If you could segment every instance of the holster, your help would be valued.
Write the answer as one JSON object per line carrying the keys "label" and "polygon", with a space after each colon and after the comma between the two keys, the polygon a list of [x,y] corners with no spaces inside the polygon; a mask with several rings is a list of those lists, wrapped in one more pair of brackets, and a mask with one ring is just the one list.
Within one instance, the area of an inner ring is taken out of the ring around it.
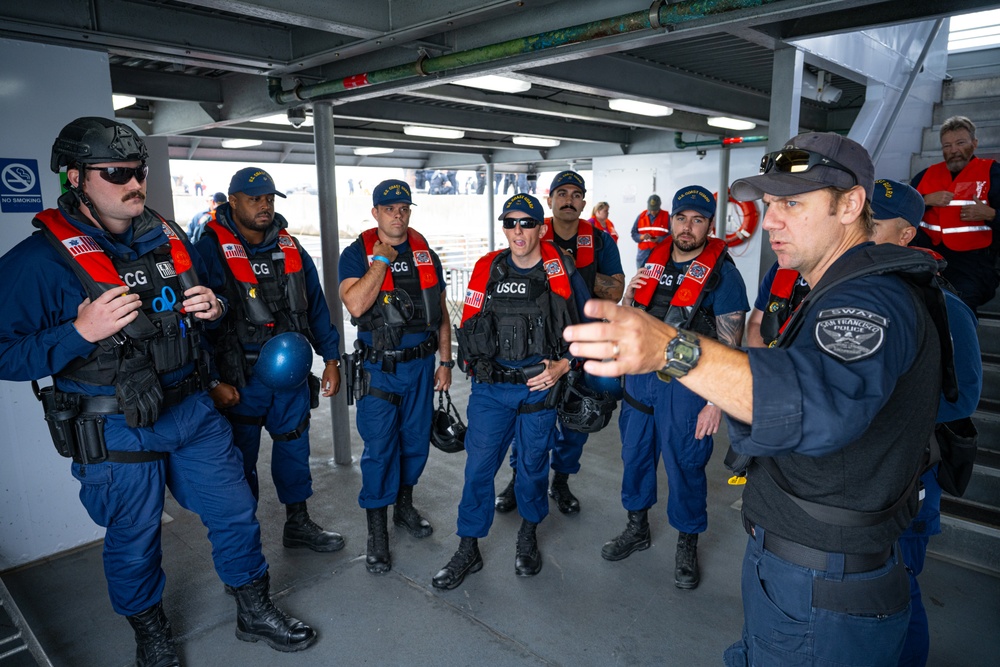
{"label": "holster", "polygon": [[57,452],[64,457],[72,457],[75,450],[75,434],[73,426],[74,419],[79,413],[79,396],[58,392],[53,385],[40,389],[34,380],[32,384],[36,397],[43,403],[44,417]]}
{"label": "holster", "polygon": [[248,379],[248,366],[245,351],[235,331],[231,331],[222,335],[216,343],[217,350],[216,361],[221,381],[230,384],[239,389],[246,386]]}
{"label": "holster", "polygon": [[322,382],[320,378],[313,373],[311,371],[307,377],[307,381],[309,389],[310,399],[310,405],[311,409],[317,409],[319,406],[319,399]]}
{"label": "holster", "polygon": [[364,368],[363,354],[361,350],[356,350],[352,354],[348,354],[343,355],[342,359],[344,370],[344,381],[346,386],[348,406],[353,405],[356,400],[359,400],[368,394],[369,381],[369,377]]}

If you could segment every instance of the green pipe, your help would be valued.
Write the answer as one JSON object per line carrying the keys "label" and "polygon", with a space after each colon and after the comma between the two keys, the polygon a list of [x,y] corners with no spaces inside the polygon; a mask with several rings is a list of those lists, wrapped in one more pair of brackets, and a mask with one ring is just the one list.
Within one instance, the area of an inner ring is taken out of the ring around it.
{"label": "green pipe", "polygon": [[309,85],[301,85],[289,90],[282,89],[280,77],[268,77],[269,96],[279,105],[286,105],[308,100],[326,99],[350,89],[402,80],[499,61],[512,57],[606,37],[662,28],[672,32],[680,24],[718,14],[783,1],[779,0],[687,0],[674,4],[663,4],[662,0],[656,0],[649,9],[606,19],[431,58],[423,57],[415,62]]}
{"label": "green pipe", "polygon": [[674,141],[676,148],[683,150],[690,147],[717,146],[732,146],[742,144],[765,142],[768,140],[768,136],[729,137],[718,139],[707,140],[691,142],[684,142],[682,139],[682,132],[675,132]]}

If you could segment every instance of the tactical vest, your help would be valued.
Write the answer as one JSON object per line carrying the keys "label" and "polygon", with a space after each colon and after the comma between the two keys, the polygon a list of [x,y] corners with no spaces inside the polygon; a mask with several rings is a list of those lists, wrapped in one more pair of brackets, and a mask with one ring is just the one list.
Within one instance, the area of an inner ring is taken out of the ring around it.
{"label": "tactical vest", "polygon": [[777,339],[791,315],[809,292],[810,288],[798,272],[792,269],[779,268],[774,276],[767,305],[761,318],[760,333],[766,347],[773,347]]}
{"label": "tactical vest", "polygon": [[639,241],[638,246],[639,250],[648,250],[653,248],[665,237],[670,236],[669,225],[670,219],[669,212],[660,210],[655,217],[651,221],[648,210],[642,212],[639,216],[637,223],[637,233],[641,235],[645,234],[653,236],[653,239],[648,241]]}
{"label": "tactical vest", "polygon": [[117,334],[104,340],[89,356],[72,362],[55,375],[74,381],[95,386],[113,386],[118,378],[118,367],[123,355],[128,352],[132,358],[145,357],[150,359],[156,373],[161,375],[178,369],[198,358],[197,336],[188,334],[180,309],[185,290],[199,283],[186,248],[181,240],[183,233],[176,224],[157,216],[167,237],[168,242],[131,262],[106,253],[94,239],[65,219],[58,209],[47,209],[36,216],[36,225],[69,265],[82,283],[89,298],[94,300],[109,289],[117,287],[139,295],[143,305],[136,319]]}
{"label": "tactical vest", "polygon": [[[423,236],[414,230],[408,228],[407,235],[409,250],[398,255],[388,268],[379,293],[371,307],[360,316],[352,319],[358,330],[372,332],[373,347],[378,350],[393,350],[398,348],[404,334],[438,331],[441,321],[440,289],[435,265],[426,240]],[[378,228],[371,228],[358,237],[364,246],[369,265],[373,262],[374,245],[378,240]]]}
{"label": "tactical vest", "polygon": [[[958,251],[966,251],[990,247],[992,240],[992,229],[986,221],[961,221],[960,216],[961,206],[945,206],[941,207],[928,207],[920,225],[935,246],[943,243],[947,248]],[[954,194],[954,200],[971,202],[975,199],[986,200],[991,186],[990,173],[994,161],[973,157],[959,174],[953,177],[945,162],[934,164],[926,170],[916,189],[923,195],[946,190]]]}
{"label": "tactical vest", "polygon": [[551,217],[544,220],[547,227],[546,234],[542,237],[542,241],[551,241],[563,250],[573,255],[574,262],[577,270],[592,294],[594,290],[598,268],[595,260],[597,255],[603,248],[603,239],[597,234],[593,225],[587,221],[580,219],[577,233],[575,237],[575,246],[571,251],[559,245],[555,235]]}
{"label": "tactical vest", "polygon": [[721,267],[723,262],[729,260],[725,242],[716,238],[708,238],[704,248],[683,273],[671,262],[672,237],[668,237],[653,249],[643,269],[647,278],[646,284],[635,291],[632,305],[677,328],[691,329],[717,340],[717,331],[713,309],[702,305],[706,296],[717,287],[721,279]]}

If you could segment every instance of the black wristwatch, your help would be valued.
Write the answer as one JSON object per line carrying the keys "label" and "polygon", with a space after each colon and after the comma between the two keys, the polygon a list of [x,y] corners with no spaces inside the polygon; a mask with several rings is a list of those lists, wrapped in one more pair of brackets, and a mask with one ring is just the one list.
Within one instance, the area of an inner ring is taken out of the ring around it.
{"label": "black wristwatch", "polygon": [[455,367],[455,362],[454,360],[451,360],[447,361],[441,361],[439,362],[439,366],[451,369]]}
{"label": "black wristwatch", "polygon": [[695,333],[687,330],[677,329],[676,335],[667,345],[664,351],[664,367],[657,371],[658,378],[665,382],[670,382],[673,378],[682,378],[697,366],[701,354],[700,341]]}

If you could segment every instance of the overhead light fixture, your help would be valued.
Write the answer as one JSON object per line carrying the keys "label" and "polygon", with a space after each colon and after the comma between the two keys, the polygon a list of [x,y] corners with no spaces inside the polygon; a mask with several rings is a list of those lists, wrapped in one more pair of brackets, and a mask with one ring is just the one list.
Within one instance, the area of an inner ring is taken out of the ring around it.
{"label": "overhead light fixture", "polygon": [[802,77],[801,96],[808,99],[830,104],[838,102],[842,95],[842,90],[830,84],[832,78],[832,74],[826,71],[820,70],[815,74],[807,70],[803,73]]}
{"label": "overhead light fixture", "polygon": [[447,139],[462,139],[466,133],[462,130],[425,126],[418,126],[408,125],[403,128],[404,134],[411,136],[438,138]]}
{"label": "overhead light fixture", "polygon": [[707,117],[707,124],[711,126],[730,130],[739,131],[751,130],[756,128],[756,123],[748,121],[722,116]]}
{"label": "overhead light fixture", "polygon": [[512,136],[512,142],[517,145],[536,147],[555,147],[560,145],[561,141],[557,139],[546,138],[526,136]]}
{"label": "overhead light fixture", "polygon": [[394,153],[394,149],[390,148],[376,147],[357,147],[353,149],[353,153],[357,156],[370,156]]}
{"label": "overhead light fixture", "polygon": [[496,75],[484,75],[486,76],[473,77],[451,82],[457,85],[478,88],[497,92],[510,93],[516,93],[525,92],[531,89],[531,83],[518,79]]}
{"label": "overhead light fixture", "polygon": [[263,143],[261,140],[232,138],[234,139],[223,139],[221,143],[223,148],[233,149],[254,147],[259,146]]}
{"label": "overhead light fixture", "polygon": [[251,120],[250,122],[264,124],[282,125],[285,126],[291,125],[295,127],[303,126],[304,127],[311,127],[313,124],[313,119],[311,115],[306,115],[303,121],[298,123],[298,125],[291,121],[287,113],[285,114],[276,114]]}
{"label": "overhead light fixture", "polygon": [[138,99],[132,96],[114,94],[112,97],[113,108],[115,111],[134,105]]}
{"label": "overhead light fixture", "polygon": [[637,114],[647,116],[658,117],[667,116],[673,113],[673,109],[667,106],[627,99],[609,99],[609,107],[613,110],[621,112]]}

